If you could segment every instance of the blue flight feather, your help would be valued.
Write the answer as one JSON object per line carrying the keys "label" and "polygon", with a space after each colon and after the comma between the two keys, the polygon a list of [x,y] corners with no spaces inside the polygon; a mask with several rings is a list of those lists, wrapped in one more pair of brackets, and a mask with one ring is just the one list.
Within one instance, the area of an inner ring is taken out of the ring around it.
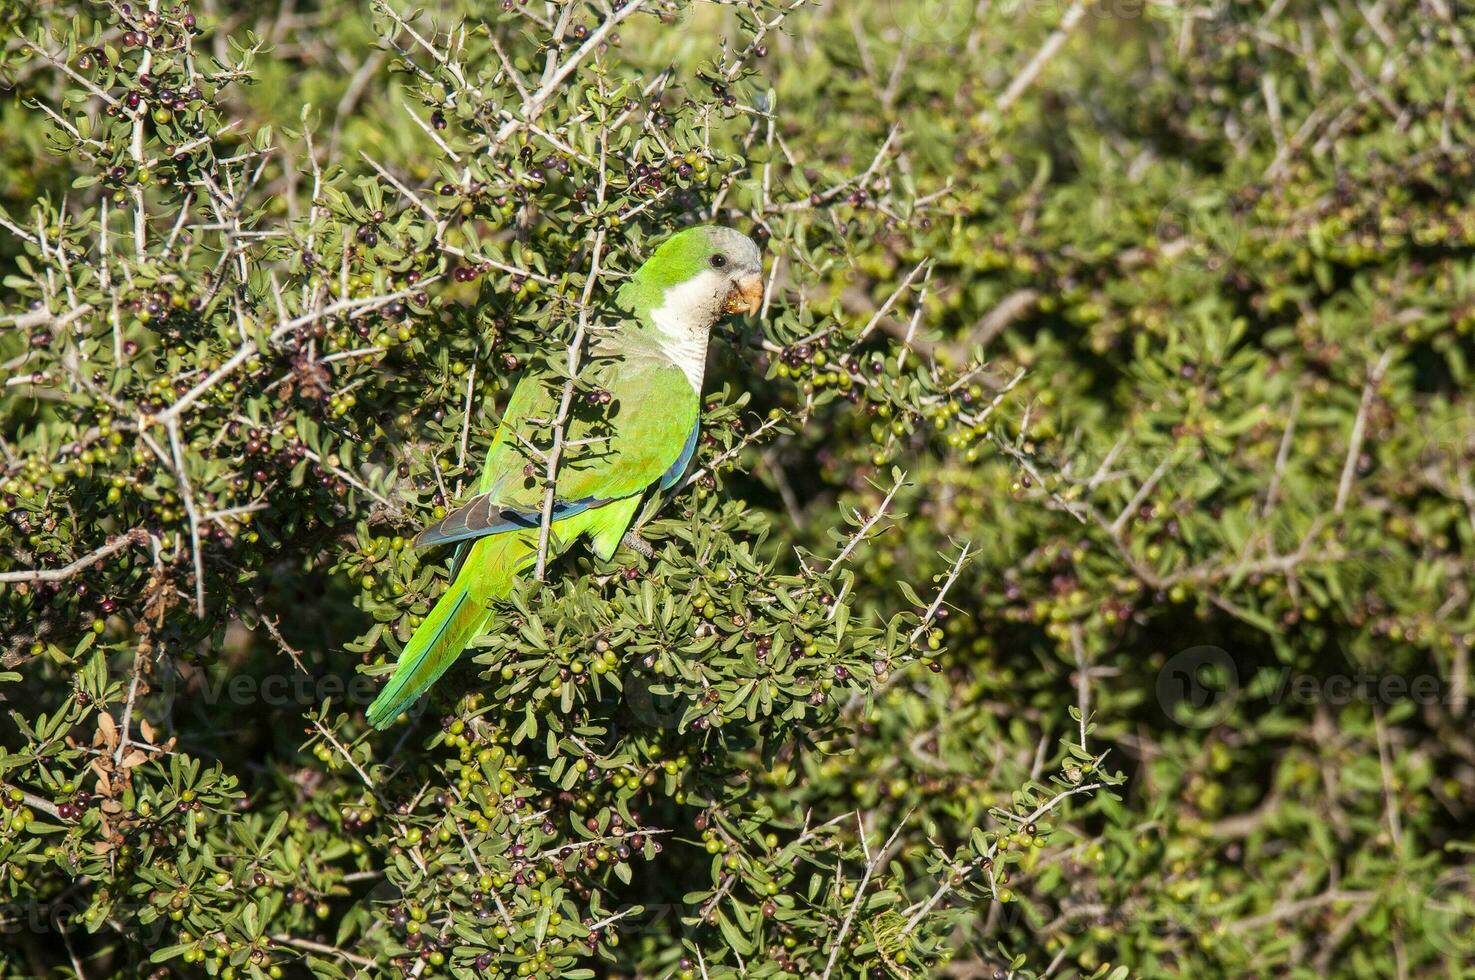
{"label": "blue flight feather", "polygon": [[677,482],[689,464],[694,454],[697,443],[700,424],[698,420],[693,426],[687,438],[681,454],[661,478],[659,489],[663,491],[668,489]]}
{"label": "blue flight feather", "polygon": [[[413,544],[416,548],[437,545],[471,541],[492,535],[513,531],[540,527],[542,513],[507,509],[500,512],[503,519],[487,526],[465,529],[450,533],[442,533],[429,528],[416,538]],[[608,503],[605,499],[590,497],[575,501],[555,502],[550,518],[555,521],[582,513],[588,509]]]}

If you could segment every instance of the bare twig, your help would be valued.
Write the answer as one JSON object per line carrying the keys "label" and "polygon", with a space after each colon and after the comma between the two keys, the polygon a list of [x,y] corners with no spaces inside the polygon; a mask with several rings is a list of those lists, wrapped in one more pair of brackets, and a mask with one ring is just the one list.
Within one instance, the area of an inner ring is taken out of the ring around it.
{"label": "bare twig", "polygon": [[349,952],[334,946],[277,932],[270,937],[273,943],[294,947],[311,952],[334,957],[364,968],[371,968],[376,965],[373,959]]}
{"label": "bare twig", "polygon": [[996,102],[992,112],[998,116],[1005,115],[1036,81],[1046,66],[1060,50],[1091,7],[1091,0],[1077,0],[1062,18],[1057,28],[1048,36],[1041,46],[1011,82]]}
{"label": "bare twig", "polygon": [[568,418],[571,410],[577,378],[582,359],[582,349],[589,323],[589,302],[599,274],[599,265],[604,245],[605,229],[601,228],[597,234],[593,245],[590,269],[585,285],[575,335],[567,347],[566,365],[568,377],[563,386],[558,412],[553,425],[553,443],[549,450],[545,473],[545,489],[542,503],[535,572],[536,579],[542,581],[545,572],[556,492],[557,475],[563,452]]}
{"label": "bare twig", "polygon": [[943,583],[939,588],[933,600],[908,638],[908,643],[915,643],[935,618],[947,595],[959,576],[970,554],[971,542],[965,542],[953,562]]}
{"label": "bare twig", "polygon": [[[903,818],[881,849],[868,861],[859,885],[836,938],[831,944],[830,955],[820,980],[829,980],[857,912],[866,894],[867,887],[880,862],[889,851],[892,844],[904,829],[911,815],[910,810]],[[857,811],[856,818],[860,836],[864,845],[865,827],[860,815]]]}
{"label": "bare twig", "polygon": [[1336,515],[1341,515],[1345,509],[1351,489],[1365,435],[1367,413],[1393,353],[1390,349],[1382,355],[1370,373],[1365,384],[1349,442],[1349,446],[1341,474],[1334,509]]}
{"label": "bare twig", "polygon": [[[864,519],[854,534],[852,534],[844,547],[827,566],[825,574],[830,574],[845,561],[870,532],[884,517],[894,497],[904,484],[906,474],[902,471],[897,477],[879,505],[871,515]],[[859,510],[855,514],[859,518]]]}
{"label": "bare twig", "polygon": [[133,544],[145,543],[150,538],[147,531],[136,528],[116,537],[104,545],[60,568],[13,571],[0,573],[0,583],[45,582],[63,581]]}

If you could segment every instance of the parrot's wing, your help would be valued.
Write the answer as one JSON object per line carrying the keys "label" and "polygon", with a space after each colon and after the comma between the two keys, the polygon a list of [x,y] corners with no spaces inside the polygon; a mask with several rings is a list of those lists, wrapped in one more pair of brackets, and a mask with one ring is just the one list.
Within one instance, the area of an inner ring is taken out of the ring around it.
{"label": "parrot's wing", "polygon": [[696,449],[700,426],[698,419],[693,421],[681,451],[677,458],[662,476],[659,489],[663,491],[667,490],[679,480],[688,467]]}
{"label": "parrot's wing", "polygon": [[[556,521],[641,493],[655,482],[667,487],[685,466],[695,448],[700,402],[681,369],[663,358],[634,357],[613,363],[597,376],[610,401],[596,406],[577,401],[569,416],[551,518]],[[488,535],[540,526],[542,518],[544,461],[538,458],[537,449],[551,443],[551,421],[556,417],[561,390],[556,379],[524,377],[513,393],[488,453],[478,495],[416,536],[415,547],[467,541]]]}

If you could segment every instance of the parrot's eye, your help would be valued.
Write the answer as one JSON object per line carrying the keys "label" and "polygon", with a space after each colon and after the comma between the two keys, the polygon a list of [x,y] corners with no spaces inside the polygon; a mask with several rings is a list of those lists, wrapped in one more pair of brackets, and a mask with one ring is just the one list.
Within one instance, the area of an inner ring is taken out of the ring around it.
{"label": "parrot's eye", "polygon": [[726,255],[720,254],[714,254],[710,259],[710,263],[713,268],[723,268],[727,263]]}

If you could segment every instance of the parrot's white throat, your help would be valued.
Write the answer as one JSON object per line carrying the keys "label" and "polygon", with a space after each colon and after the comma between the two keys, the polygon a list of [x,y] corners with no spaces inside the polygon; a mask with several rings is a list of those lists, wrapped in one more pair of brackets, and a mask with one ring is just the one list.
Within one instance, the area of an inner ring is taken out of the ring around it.
{"label": "parrot's white throat", "polygon": [[726,277],[715,270],[705,270],[680,284],[666,288],[661,305],[651,310],[650,317],[658,332],[662,350],[682,371],[699,396],[701,391],[711,327],[721,315],[729,284]]}

